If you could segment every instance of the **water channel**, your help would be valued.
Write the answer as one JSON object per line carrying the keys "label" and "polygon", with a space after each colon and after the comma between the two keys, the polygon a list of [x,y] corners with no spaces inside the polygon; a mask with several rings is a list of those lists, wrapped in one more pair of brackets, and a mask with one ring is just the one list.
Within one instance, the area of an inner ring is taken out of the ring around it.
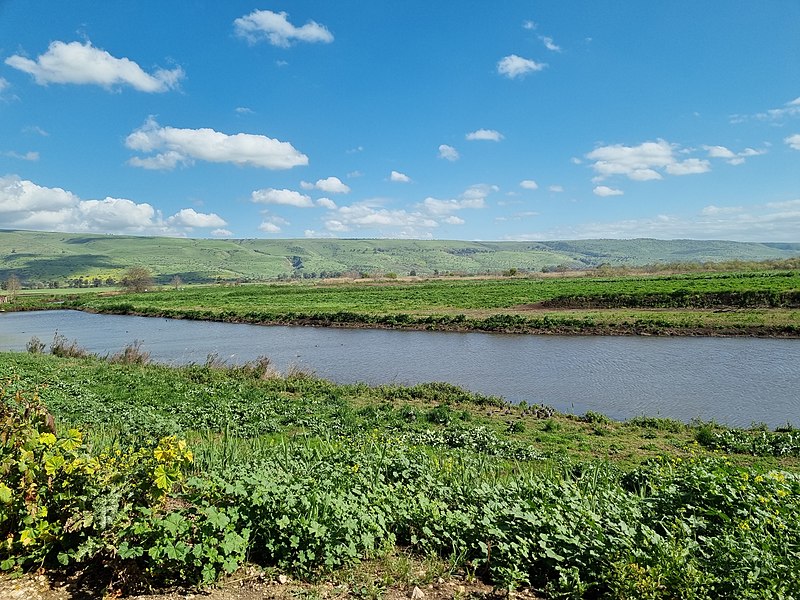
{"label": "water channel", "polygon": [[23,351],[33,335],[48,345],[56,332],[99,355],[113,354],[137,339],[155,361],[171,364],[204,363],[210,353],[230,363],[241,363],[267,355],[281,372],[294,365],[341,384],[354,382],[411,384],[434,381],[450,382],[476,392],[501,396],[511,401],[546,404],[560,411],[581,414],[593,410],[619,420],[641,415],[668,417],[688,422],[696,418],[740,426],[762,423],[774,427],[788,423],[800,426],[800,340],[738,338],[580,337],[431,332],[247,325],[90,314],[74,311],[51,311],[32,313],[0,313],[0,351]]}

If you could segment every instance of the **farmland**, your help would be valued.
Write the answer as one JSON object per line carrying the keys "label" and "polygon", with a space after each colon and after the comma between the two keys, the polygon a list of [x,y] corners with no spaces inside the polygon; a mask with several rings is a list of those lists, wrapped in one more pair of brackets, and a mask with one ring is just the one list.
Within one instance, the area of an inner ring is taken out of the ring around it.
{"label": "farmland", "polygon": [[[800,331],[800,274],[796,271],[751,271],[654,276],[463,279],[438,279],[404,282],[387,280],[314,285],[309,283],[171,288],[137,294],[105,295],[80,294],[58,306],[101,312],[236,322],[413,328],[541,333],[610,334],[663,333],[674,335],[732,335],[797,336]],[[20,300],[23,307],[47,307],[49,299],[44,295]]]}
{"label": "farmland", "polygon": [[[84,356],[72,346],[71,355],[5,354],[0,357],[4,418],[3,479],[0,527],[7,542],[0,551],[4,570],[32,564],[98,567],[118,590],[177,582],[210,583],[249,560],[256,568],[310,582],[338,582],[343,593],[380,597],[388,588],[408,589],[441,580],[481,581],[500,589],[522,589],[550,597],[676,597],[723,598],[792,596],[800,583],[797,549],[800,538],[800,441],[795,430],[733,430],[706,423],[685,424],[667,419],[642,417],[618,424],[599,414],[562,415],[544,406],[508,406],[502,399],[469,393],[449,385],[389,386],[335,385],[299,371],[277,374],[266,359],[231,368],[216,362],[179,368],[152,365],[134,348],[107,359]],[[419,571],[407,569],[410,562],[427,566]]]}

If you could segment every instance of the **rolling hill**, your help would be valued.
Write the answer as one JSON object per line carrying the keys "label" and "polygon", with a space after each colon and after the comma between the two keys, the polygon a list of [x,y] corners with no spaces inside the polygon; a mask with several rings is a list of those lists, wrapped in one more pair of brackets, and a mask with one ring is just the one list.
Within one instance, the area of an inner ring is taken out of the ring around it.
{"label": "rolling hill", "polygon": [[657,263],[716,262],[736,260],[753,261],[800,257],[800,243],[748,243],[723,241],[669,240],[642,239],[529,242],[481,242],[430,240],[352,239],[233,239],[227,240],[75,234],[7,230],[0,232],[0,281],[14,274],[28,285],[68,282],[75,279],[94,280],[118,279],[129,266],[140,265],[150,268],[160,282],[167,282],[176,275],[186,282],[204,282],[222,280],[266,280],[293,276],[318,277],[363,273],[376,274],[384,273],[430,275],[438,273],[495,273],[510,269],[538,271],[560,267],[587,268],[604,264],[638,266]]}

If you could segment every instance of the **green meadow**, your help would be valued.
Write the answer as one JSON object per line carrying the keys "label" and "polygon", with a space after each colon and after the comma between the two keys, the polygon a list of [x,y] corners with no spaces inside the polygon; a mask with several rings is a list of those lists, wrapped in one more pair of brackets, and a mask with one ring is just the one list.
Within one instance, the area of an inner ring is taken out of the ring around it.
{"label": "green meadow", "polygon": [[564,415],[543,406],[510,406],[498,397],[477,395],[446,384],[398,386],[335,385],[300,371],[277,374],[266,358],[233,368],[211,358],[206,364],[177,368],[154,365],[134,345],[106,358],[87,356],[73,344],[53,347],[54,357],[40,351],[0,355],[2,390],[0,516],[0,568],[10,571],[42,567],[71,570],[92,568],[121,592],[177,584],[209,585],[244,566],[308,582],[307,594],[322,582],[333,582],[347,593],[371,597],[436,581],[483,582],[499,590],[522,590],[541,598],[794,598],[800,585],[800,434],[788,425],[779,431],[727,429],[713,424],[644,417],[616,423],[600,414]]}

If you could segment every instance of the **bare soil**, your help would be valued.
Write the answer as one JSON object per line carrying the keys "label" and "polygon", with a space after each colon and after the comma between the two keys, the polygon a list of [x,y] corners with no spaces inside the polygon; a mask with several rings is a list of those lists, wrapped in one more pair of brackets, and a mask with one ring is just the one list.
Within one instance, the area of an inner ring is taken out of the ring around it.
{"label": "bare soil", "polygon": [[531,591],[525,590],[510,593],[498,592],[484,583],[455,576],[446,580],[441,578],[432,583],[415,585],[395,585],[387,587],[330,582],[314,584],[296,581],[282,576],[273,578],[256,568],[243,568],[232,576],[212,587],[204,589],[175,589],[126,594],[90,577],[76,577],[63,578],[47,573],[37,573],[18,576],[0,575],[0,600],[247,600],[346,599],[350,598],[396,600],[498,600],[502,598],[537,599]]}

